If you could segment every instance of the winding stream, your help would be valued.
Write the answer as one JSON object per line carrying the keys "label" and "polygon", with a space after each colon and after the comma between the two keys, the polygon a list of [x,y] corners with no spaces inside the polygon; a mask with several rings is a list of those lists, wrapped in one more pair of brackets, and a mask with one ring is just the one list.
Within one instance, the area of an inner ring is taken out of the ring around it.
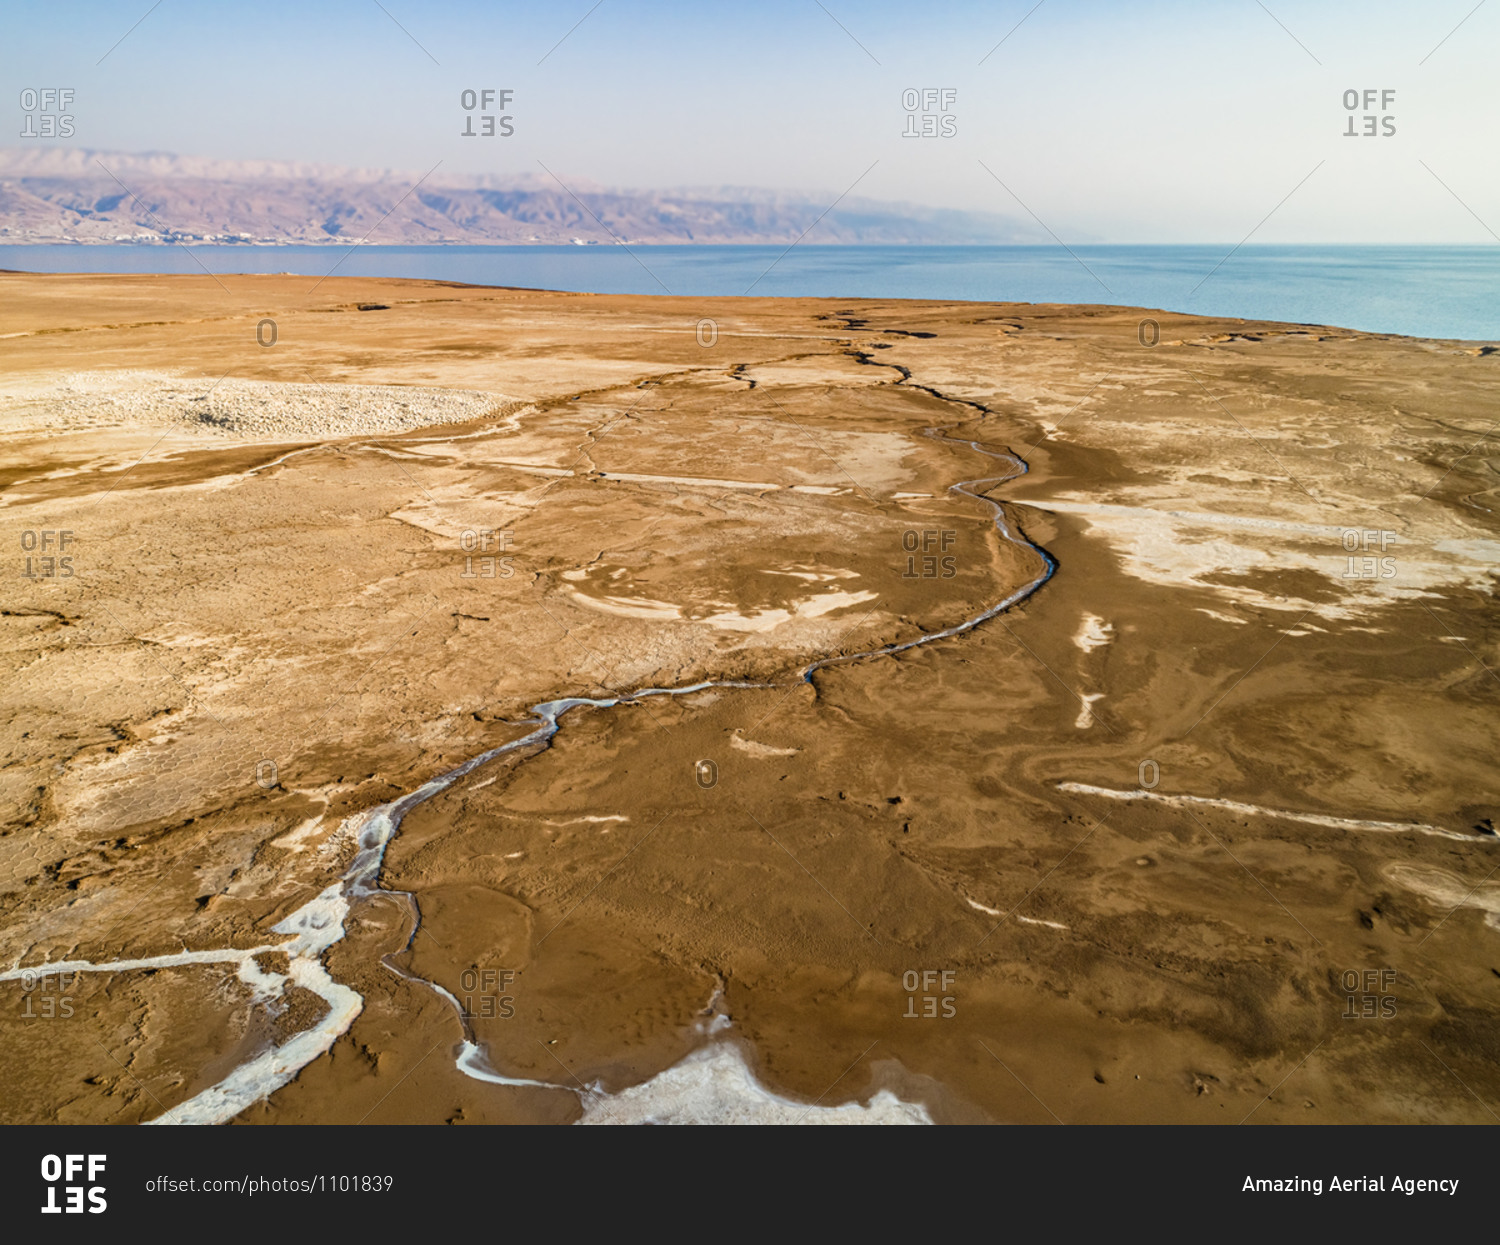
{"label": "winding stream", "polygon": [[[478,767],[507,754],[546,747],[566,713],[577,708],[609,709],[655,696],[684,696],[707,690],[772,689],[786,684],[712,680],[679,687],[644,687],[609,698],[567,697],[541,702],[530,709],[535,727],[522,737],[482,753],[396,800],[369,810],[360,822],[355,859],[340,878],[271,929],[291,940],[244,949],[190,952],[112,962],[64,961],[0,973],[0,980],[32,980],[41,976],[215,964],[238,964],[238,975],[254,992],[254,1004],[270,1003],[290,984],[309,990],[324,1000],[329,1010],[315,1026],[243,1063],[225,1078],[147,1123],[210,1124],[226,1122],[259,1100],[284,1087],[346,1033],[363,1008],[363,999],[355,990],[334,980],[322,963],[323,954],[343,938],[350,909],[379,895],[394,898],[408,907],[412,928],[401,950],[381,957],[383,965],[404,979],[431,989],[452,1006],[464,1033],[454,1065],[466,1076],[489,1083],[557,1089],[597,1098],[599,1090],[510,1077],[494,1069],[472,1031],[459,1000],[442,986],[398,968],[391,959],[410,947],[420,926],[420,910],[413,894],[379,887],[385,851],[410,810],[453,786]],[[1011,464],[1012,471],[953,484],[948,490],[990,506],[1000,539],[1036,555],[1041,567],[1033,578],[975,616],[946,629],[864,652],[819,658],[797,671],[796,681],[808,684],[819,670],[872,658],[895,655],[965,633],[1030,596],[1056,572],[1056,561],[1011,528],[1002,505],[983,491],[1025,474],[1029,467],[1013,452],[988,450],[976,440],[951,437],[941,428],[926,428],[923,435]],[[277,951],[289,957],[285,974],[265,969],[256,958]],[[944,401],[955,401],[921,386]]]}

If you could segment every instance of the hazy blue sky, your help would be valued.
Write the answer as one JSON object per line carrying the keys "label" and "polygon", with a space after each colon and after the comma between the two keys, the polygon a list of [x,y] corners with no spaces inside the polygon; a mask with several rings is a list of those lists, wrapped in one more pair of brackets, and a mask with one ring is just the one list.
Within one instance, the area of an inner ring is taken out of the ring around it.
{"label": "hazy blue sky", "polygon": [[[372,0],[214,2],[129,0],[9,1],[0,10],[0,57],[9,145],[22,146],[21,90],[49,86],[73,88],[74,146],[232,158],[290,159],[441,172],[539,173],[538,160],[565,178],[631,187],[737,184],[839,195],[861,176],[855,195],[1025,215],[982,162],[1065,241],[1238,241],[1272,210],[1256,241],[1493,243],[1500,230],[1500,163],[1495,154],[1500,3],[1448,0],[1421,3],[1051,0],[938,5],[781,0],[766,4],[611,0],[528,5]],[[462,139],[461,90],[511,88],[514,137]],[[953,137],[905,138],[904,89],[952,89]],[[1393,89],[1393,104],[1345,111],[1343,93]],[[1394,135],[1343,137],[1368,114],[1393,117]]]}

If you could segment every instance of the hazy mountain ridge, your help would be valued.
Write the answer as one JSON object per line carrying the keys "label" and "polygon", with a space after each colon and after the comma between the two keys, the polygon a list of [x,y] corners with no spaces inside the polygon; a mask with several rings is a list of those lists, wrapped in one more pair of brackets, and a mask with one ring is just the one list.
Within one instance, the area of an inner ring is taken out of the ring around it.
{"label": "hazy mountain ridge", "polygon": [[154,152],[133,154],[53,147],[0,149],[0,241],[13,243],[193,241],[279,243],[353,243],[366,237],[373,244],[632,242],[641,243],[792,243],[816,223],[806,241],[817,243],[1001,244],[1038,241],[1039,232],[1008,217],[861,199],[827,199],[734,187],[632,192],[565,177],[566,187],[543,175],[508,177],[408,173],[273,161],[219,161]]}

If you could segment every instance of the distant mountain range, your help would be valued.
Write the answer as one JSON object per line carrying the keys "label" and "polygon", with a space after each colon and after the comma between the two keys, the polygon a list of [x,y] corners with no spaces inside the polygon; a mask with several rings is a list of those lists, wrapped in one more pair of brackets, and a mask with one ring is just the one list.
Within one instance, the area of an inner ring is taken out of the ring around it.
{"label": "distant mountain range", "polygon": [[423,181],[420,174],[265,161],[216,161],[156,153],[132,154],[52,147],[0,149],[0,243],[122,243],[201,242],[263,244],[354,243],[368,237],[369,244],[581,244],[792,243],[810,228],[808,243],[1006,244],[1044,241],[1041,231],[1009,217],[849,198],[838,201],[739,188],[633,191],[607,188],[564,176],[566,187],[548,176],[504,179],[434,173]]}

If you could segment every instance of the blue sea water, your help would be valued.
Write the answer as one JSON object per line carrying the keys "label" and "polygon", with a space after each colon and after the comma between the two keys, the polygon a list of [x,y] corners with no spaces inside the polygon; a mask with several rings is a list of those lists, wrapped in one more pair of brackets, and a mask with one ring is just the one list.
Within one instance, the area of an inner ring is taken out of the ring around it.
{"label": "blue sea water", "polygon": [[112,245],[0,246],[0,268],[52,272],[295,272],[315,279],[325,275],[405,277],[600,293],[849,297],[1112,304],[1260,320],[1274,320],[1425,337],[1487,341],[1500,340],[1500,246],[1078,246],[1069,250],[1053,246],[631,246],[390,246]]}

